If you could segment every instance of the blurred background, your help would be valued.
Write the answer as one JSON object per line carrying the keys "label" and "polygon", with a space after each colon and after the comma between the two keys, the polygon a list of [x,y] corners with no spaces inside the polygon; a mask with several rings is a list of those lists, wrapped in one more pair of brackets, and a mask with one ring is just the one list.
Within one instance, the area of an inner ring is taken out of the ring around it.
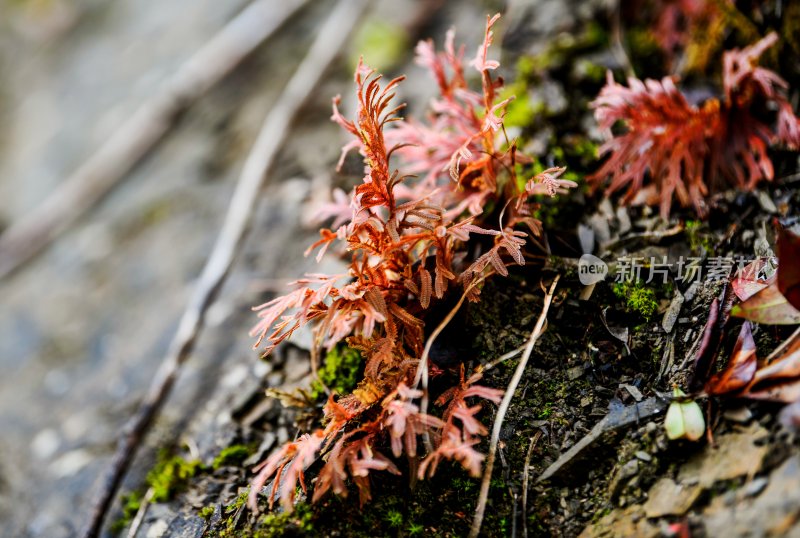
{"label": "blurred background", "polygon": [[[168,346],[191,291],[218,233],[243,163],[265,117],[335,3],[315,0],[297,8],[237,66],[168,122],[169,129],[113,183],[113,188],[35,257],[0,280],[0,535],[53,537],[74,536],[85,519],[98,478],[106,468],[125,421],[133,414]],[[199,50],[249,3],[243,0],[221,2],[209,0],[0,0],[0,231],[28,216],[92,155]],[[255,319],[249,309],[271,290],[314,266],[301,253],[316,233],[301,229],[303,203],[316,189],[327,189],[345,135],[329,120],[331,96],[351,94],[352,70],[361,51],[374,66],[390,71],[407,70],[412,81],[404,86],[405,98],[422,104],[433,85],[412,82],[428,75],[412,65],[413,44],[423,35],[441,39],[448,26],[457,25],[462,42],[477,45],[482,37],[485,15],[505,7],[495,1],[375,0],[338,58],[331,66],[285,137],[280,156],[269,174],[252,231],[216,304],[209,310],[207,326],[156,426],[157,433],[176,437],[219,390],[235,394],[259,365],[247,331]],[[285,2],[274,0],[263,22],[267,26],[286,11]],[[1,251],[0,265],[11,261],[9,250]]]}

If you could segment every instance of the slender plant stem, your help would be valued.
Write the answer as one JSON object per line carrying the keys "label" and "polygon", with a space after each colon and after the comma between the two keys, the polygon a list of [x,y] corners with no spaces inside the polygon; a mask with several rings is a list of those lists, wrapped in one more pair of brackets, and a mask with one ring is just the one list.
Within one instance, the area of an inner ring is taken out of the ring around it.
{"label": "slender plant stem", "polygon": [[169,394],[182,365],[189,356],[197,337],[203,328],[205,313],[214,300],[226,277],[248,228],[265,177],[279,151],[294,118],[320,81],[325,70],[337,55],[368,4],[367,0],[341,0],[319,31],[309,51],[268,114],[244,165],[219,235],[181,319],[168,351],[158,370],[147,394],[136,413],[126,425],[107,473],[104,477],[82,537],[93,538],[98,534],[107,511],[143,437]]}
{"label": "slender plant stem", "polygon": [[[463,304],[469,293],[471,291],[493,273],[489,272],[479,277],[474,279],[465,289],[456,305],[450,311],[438,326],[434,330],[429,337],[423,350],[422,355],[418,364],[414,382],[414,389],[418,388],[421,381],[422,385],[423,395],[421,401],[420,412],[426,415],[429,401],[428,394],[428,363],[430,351],[435,340],[455,316]],[[429,437],[426,437],[426,448],[431,451]]]}
{"label": "slender plant stem", "polygon": [[522,514],[523,538],[528,538],[527,518],[528,496],[530,467],[533,451],[538,441],[542,435],[542,431],[538,430],[534,436],[530,439],[530,443],[526,454],[523,471],[522,492]]}
{"label": "slender plant stem", "polygon": [[[420,405],[420,413],[427,414],[429,404],[428,385],[428,364],[429,354],[433,344],[436,339],[456,315],[470,291],[485,279],[487,275],[475,279],[466,287],[459,300],[442,321],[434,330],[429,337],[423,350],[422,355],[418,364],[414,382],[415,390],[422,382],[422,395]],[[433,448],[429,433],[425,432],[423,436],[423,441],[426,449],[429,453],[433,451]]]}
{"label": "slender plant stem", "polygon": [[553,281],[545,297],[542,311],[530,336],[526,347],[498,408],[491,435],[489,451],[479,494],[478,502],[469,536],[473,538],[477,538],[480,532],[487,502],[489,489],[500,433],[505,415],[512,399],[515,391],[519,384],[533,349],[544,326],[557,284],[561,276],[557,275]]}
{"label": "slender plant stem", "polygon": [[309,0],[287,0],[280,2],[269,0],[256,0],[233,19],[169,78],[155,95],[148,100],[99,147],[96,152],[68,177],[38,206],[10,226],[0,237],[0,280],[32,258],[66,230],[129,173],[134,167],[170,130],[177,116],[218,83],[279,28]]}
{"label": "slender plant stem", "polygon": [[140,506],[131,524],[127,534],[127,538],[136,538],[139,528],[140,528],[154,495],[154,489],[150,487],[141,501]]}

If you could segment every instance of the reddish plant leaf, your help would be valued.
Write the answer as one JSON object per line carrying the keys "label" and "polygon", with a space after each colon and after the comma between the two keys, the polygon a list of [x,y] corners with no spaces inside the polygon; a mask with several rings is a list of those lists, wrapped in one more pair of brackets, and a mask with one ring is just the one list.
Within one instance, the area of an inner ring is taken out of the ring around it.
{"label": "reddish plant leaf", "polygon": [[737,272],[735,277],[732,281],[732,286],[736,295],[741,301],[745,301],[766,287],[774,281],[774,277],[769,279],[759,278],[759,275],[763,269],[770,261],[768,258],[758,258]]}
{"label": "reddish plant leaf", "polygon": [[706,384],[706,392],[713,395],[724,394],[742,389],[752,381],[757,369],[756,347],[752,334],[750,321],[745,321],[742,327],[732,354],[726,367],[720,372],[711,377]]}
{"label": "reddish plant leaf", "polygon": [[742,395],[748,398],[790,403],[800,400],[800,331],[797,331],[780,346],[774,359],[766,366],[756,371],[753,381],[747,388]]}
{"label": "reddish plant leaf", "polygon": [[[661,216],[667,219],[674,199],[684,207],[693,206],[700,217],[708,215],[708,195],[726,185],[751,192],[760,181],[773,181],[774,169],[767,150],[770,145],[781,144],[793,149],[800,146],[800,119],[795,116],[787,94],[788,84],[778,74],[757,65],[759,57],[778,41],[778,35],[773,32],[749,47],[726,51],[723,55],[723,77],[724,97],[707,99],[699,108],[677,86],[677,77],[666,77],[660,80],[629,78],[627,86],[616,83],[611,75],[591,106],[595,111],[595,118],[608,140],[599,148],[599,153],[608,157],[598,171],[586,178],[593,184],[608,183],[607,194],[627,188],[623,201],[628,204],[638,197],[643,188],[654,185],[660,199]],[[756,111],[765,106],[778,110],[778,121],[766,123]],[[625,128],[620,130],[611,129],[621,123]]]}
{"label": "reddish plant leaf", "polygon": [[779,259],[779,263],[777,279],[777,287],[791,305],[796,309],[800,309],[800,237],[787,229],[782,229],[779,234],[777,244]]}
{"label": "reddish plant leaf", "polygon": [[787,325],[800,324],[800,312],[790,304],[779,290],[777,284],[773,283],[738,305],[732,308],[732,316],[740,317],[757,323]]}
{"label": "reddish plant leaf", "polygon": [[693,390],[702,386],[710,373],[719,343],[719,337],[720,333],[717,329],[717,322],[719,318],[719,309],[720,311],[719,299],[715,298],[712,302],[709,311],[709,316],[703,331],[703,336],[699,347],[696,353],[693,378],[689,386]]}
{"label": "reddish plant leaf", "polygon": [[792,403],[800,400],[800,379],[795,379],[772,385],[757,392],[747,393],[746,397],[752,399],[786,403]]}
{"label": "reddish plant leaf", "polygon": [[704,328],[702,340],[695,355],[694,371],[689,386],[690,390],[695,391],[700,390],[708,380],[719,352],[723,334],[725,334],[725,328],[730,318],[732,306],[735,299],[735,295],[731,286],[726,285],[720,297],[713,300],[710,306],[708,319]]}

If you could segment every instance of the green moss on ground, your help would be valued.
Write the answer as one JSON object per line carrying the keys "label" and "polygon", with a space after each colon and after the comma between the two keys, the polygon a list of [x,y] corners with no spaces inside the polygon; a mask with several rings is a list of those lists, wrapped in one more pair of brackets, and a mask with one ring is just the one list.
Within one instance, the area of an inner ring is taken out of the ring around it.
{"label": "green moss on ground", "polygon": [[252,448],[245,445],[237,444],[224,448],[215,458],[212,464],[212,468],[216,470],[225,465],[240,465],[252,452]]}
{"label": "green moss on ground", "polygon": [[[618,462],[612,443],[593,452],[591,462],[577,462],[575,483],[555,486],[530,483],[527,515],[521,512],[520,504],[525,456],[535,438],[529,478],[531,482],[562,453],[565,438],[574,443],[596,423],[607,408],[614,391],[597,392],[598,383],[615,387],[621,375],[649,375],[658,366],[625,354],[624,346],[613,339],[593,312],[599,305],[576,301],[581,289],[573,272],[572,277],[559,269],[563,277],[549,317],[550,325],[537,344],[505,420],[500,439],[500,453],[492,479],[483,530],[485,536],[508,536],[514,528],[519,536],[524,517],[529,536],[573,535],[609,506],[608,483]],[[370,481],[372,501],[360,508],[357,488],[350,483],[347,498],[330,495],[313,505],[298,491],[299,503],[294,512],[269,511],[265,496],[261,497],[263,516],[255,517],[245,508],[246,490],[215,514],[212,505],[199,513],[209,522],[206,536],[222,537],[337,536],[359,537],[390,536],[465,536],[469,531],[480,487],[480,479],[471,476],[456,462],[442,462],[434,480],[409,480],[415,473],[406,459],[395,460],[403,476],[375,472]],[[541,270],[530,264],[522,268],[513,268],[508,278],[488,280],[482,288],[483,301],[465,305],[463,333],[469,335],[471,353],[464,357],[469,367],[495,360],[498,356],[525,343],[542,307]],[[517,365],[517,357],[490,369],[481,383],[493,387],[506,387]],[[336,389],[338,366],[360,363],[360,357],[339,347],[326,359],[332,366],[324,378]],[[430,381],[433,393],[451,386],[458,376],[458,367],[451,367]],[[606,305],[616,300],[610,286],[599,286],[592,301]],[[582,499],[581,511],[566,518],[563,504],[575,498]],[[486,404],[479,418],[488,426],[494,418],[495,406]],[[312,465],[305,477],[311,492],[321,461]],[[640,345],[649,349],[655,339],[643,330]],[[247,482],[231,470],[231,480],[242,486]],[[489,449],[486,439],[475,448],[485,453]],[[350,391],[346,383],[338,388]]]}
{"label": "green moss on ground", "polygon": [[172,500],[177,493],[184,490],[189,484],[190,479],[198,473],[207,469],[199,460],[188,461],[181,457],[172,455],[171,450],[163,449],[158,453],[156,463],[147,474],[143,488],[121,495],[122,513],[119,518],[111,524],[111,533],[118,534],[130,524],[138,511],[144,496],[143,491],[150,489],[153,491],[150,502],[166,502]]}
{"label": "green moss on ground", "polygon": [[142,494],[136,490],[121,496],[122,512],[121,516],[111,524],[110,529],[113,535],[119,534],[130,524],[140,508],[142,499]]}
{"label": "green moss on ground", "polygon": [[209,505],[202,508],[198,513],[201,518],[207,521],[211,519],[216,510],[215,505]]}
{"label": "green moss on ground", "polygon": [[625,307],[628,312],[633,312],[638,314],[648,321],[652,318],[658,310],[659,304],[657,299],[655,290],[644,285],[641,280],[637,280],[629,282],[619,282],[614,284],[613,289],[614,294],[625,303]]}
{"label": "green moss on ground", "polygon": [[364,365],[360,352],[351,348],[344,343],[340,343],[328,352],[318,373],[318,378],[313,381],[311,387],[311,397],[316,399],[325,394],[326,387],[333,392],[340,395],[350,393],[357,385],[362,376]]}
{"label": "green moss on ground", "polygon": [[190,479],[206,468],[199,459],[190,461],[178,456],[169,456],[167,451],[162,451],[155,466],[147,473],[146,484],[153,489],[152,502],[164,502],[172,499],[174,495],[186,487]]}

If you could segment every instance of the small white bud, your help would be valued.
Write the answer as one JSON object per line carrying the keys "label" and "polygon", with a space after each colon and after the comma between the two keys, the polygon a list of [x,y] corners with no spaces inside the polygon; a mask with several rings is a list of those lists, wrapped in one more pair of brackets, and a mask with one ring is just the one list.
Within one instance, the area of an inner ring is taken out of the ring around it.
{"label": "small white bud", "polygon": [[[696,402],[691,401],[673,401],[670,405],[666,414],[664,425],[667,435],[670,440],[682,439],[683,438],[695,441],[701,438],[705,431],[705,420],[700,406]],[[673,393],[674,398],[681,398],[687,396],[684,392],[676,387]]]}

